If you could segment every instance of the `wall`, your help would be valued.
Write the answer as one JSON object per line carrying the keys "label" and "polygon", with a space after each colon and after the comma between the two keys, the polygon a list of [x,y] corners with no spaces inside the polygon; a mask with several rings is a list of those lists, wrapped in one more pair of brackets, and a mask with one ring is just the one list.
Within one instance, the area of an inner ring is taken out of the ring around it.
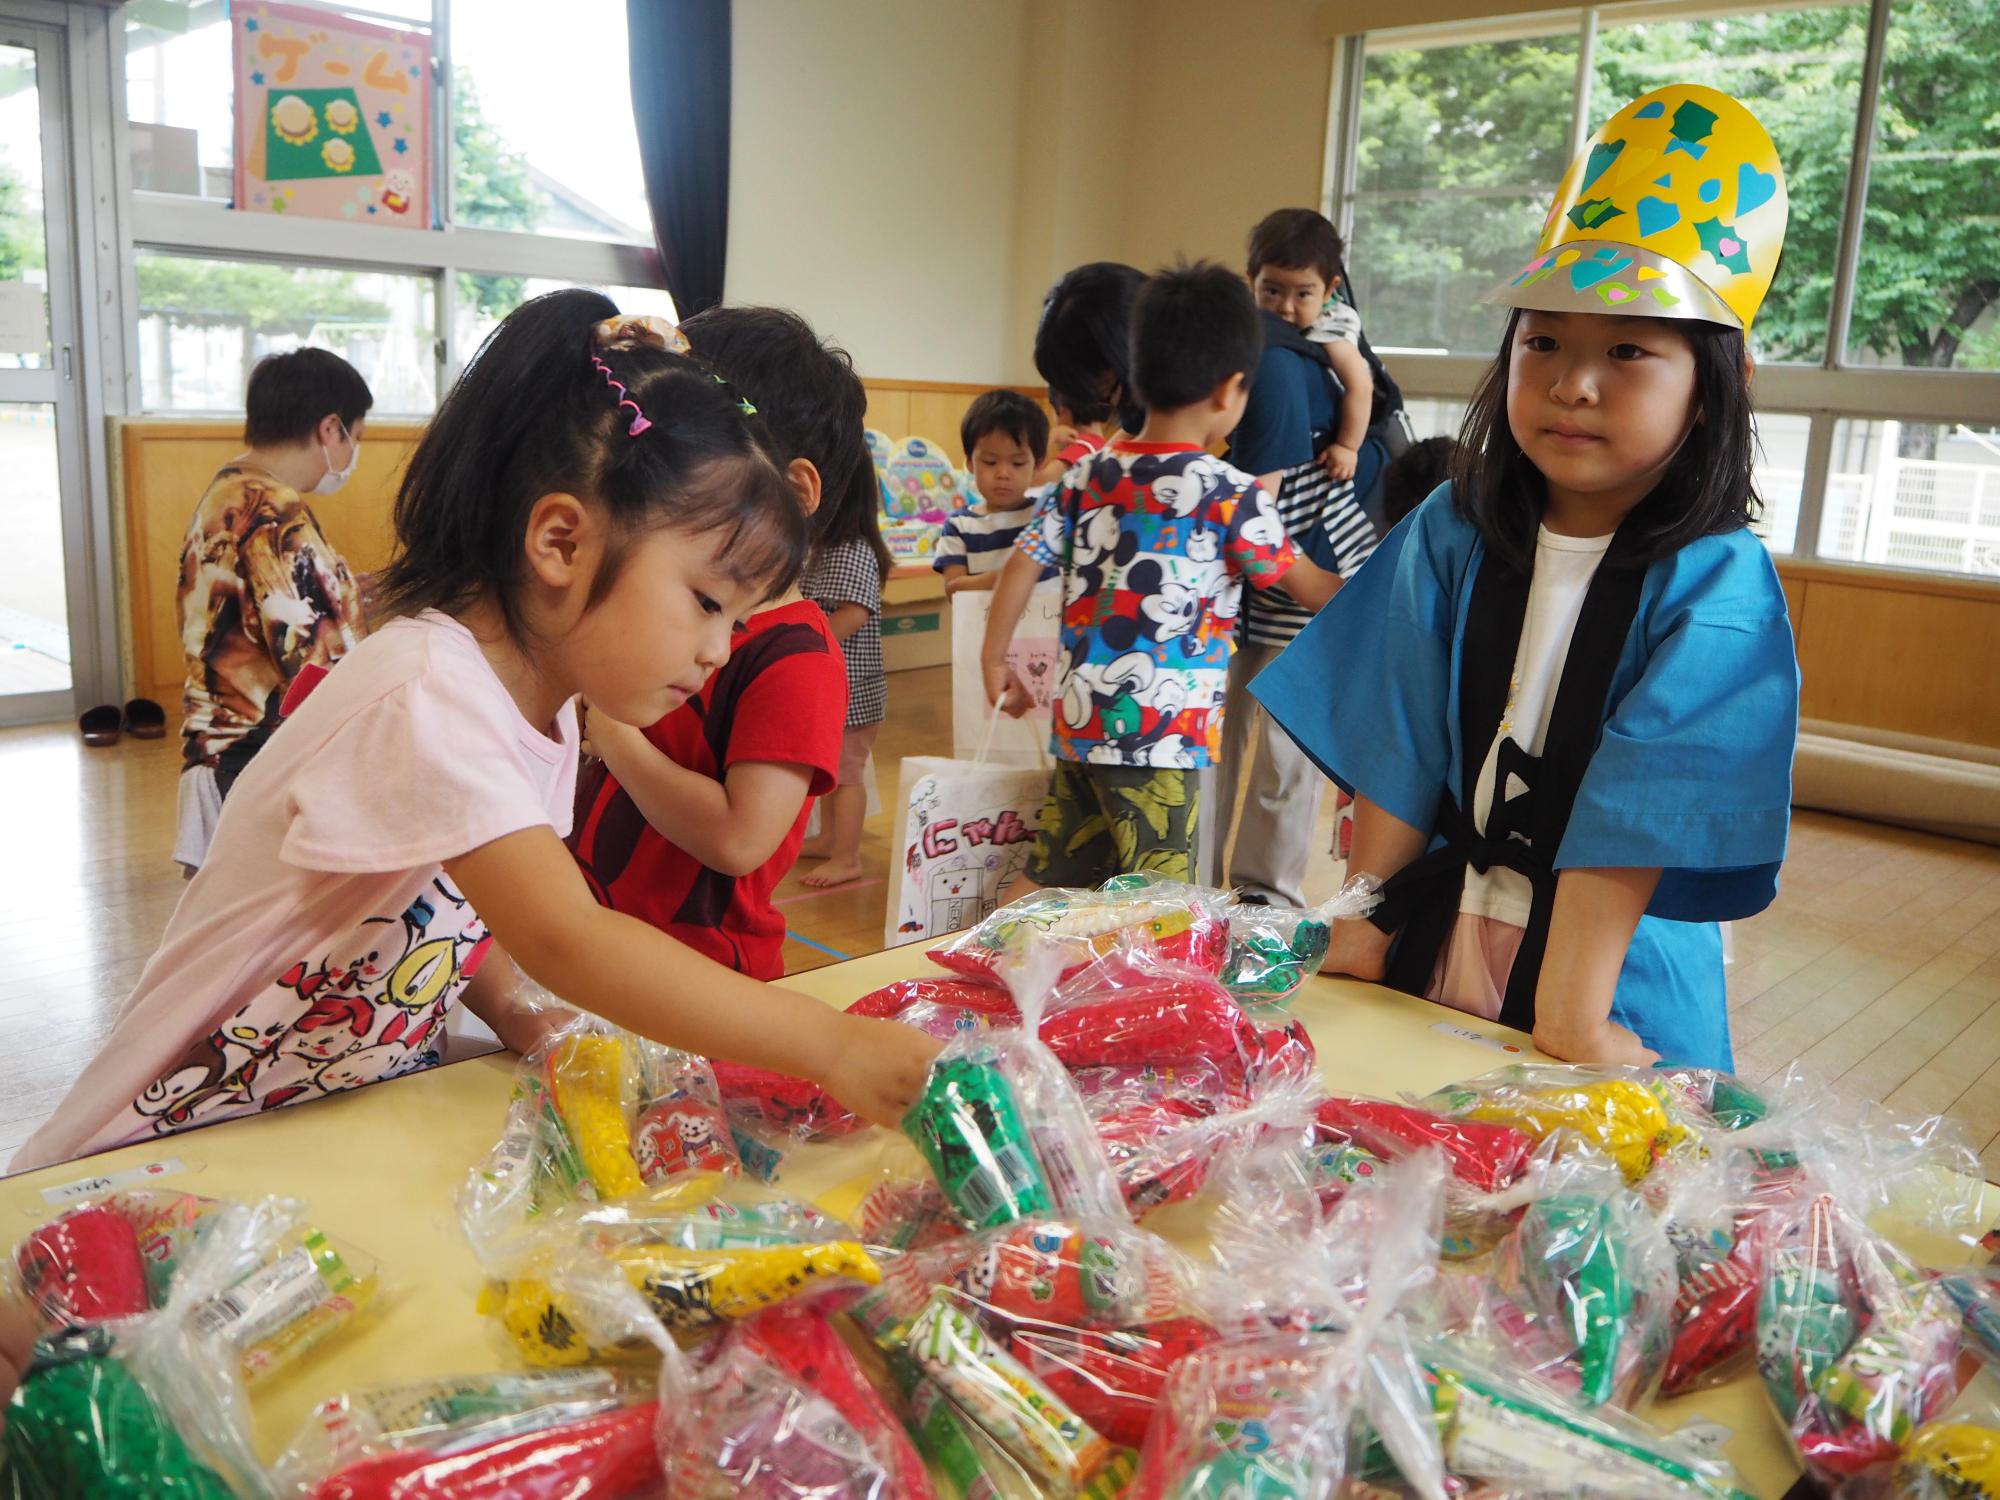
{"label": "wall", "polygon": [[885,0],[832,4],[755,0],[735,6],[728,300],[789,305],[850,350],[863,374],[910,379],[977,381],[1032,378],[1011,295],[1030,0],[984,0],[978,5]]}
{"label": "wall", "polygon": [[1322,37],[1313,0],[1236,0],[1224,8],[1203,0],[1153,0],[1146,7],[1134,70],[1143,83],[1134,98],[1121,158],[1127,166],[1129,205],[1120,257],[1149,270],[1180,255],[1209,257],[1240,268],[1249,230],[1266,212],[1285,206],[1320,206],[1334,44]]}

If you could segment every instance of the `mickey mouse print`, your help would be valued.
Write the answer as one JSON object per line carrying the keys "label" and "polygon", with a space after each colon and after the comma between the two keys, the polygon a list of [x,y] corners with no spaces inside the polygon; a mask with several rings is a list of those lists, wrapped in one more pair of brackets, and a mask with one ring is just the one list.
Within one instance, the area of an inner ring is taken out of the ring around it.
{"label": "mickey mouse print", "polygon": [[1299,556],[1269,498],[1253,477],[1192,445],[1119,442],[1076,469],[1044,497],[1017,545],[1042,564],[1059,569],[1064,590],[1060,685],[1053,722],[1059,757],[1101,765],[1195,770],[1212,764],[1220,748],[1223,698],[1244,581],[1261,589],[1277,583]]}

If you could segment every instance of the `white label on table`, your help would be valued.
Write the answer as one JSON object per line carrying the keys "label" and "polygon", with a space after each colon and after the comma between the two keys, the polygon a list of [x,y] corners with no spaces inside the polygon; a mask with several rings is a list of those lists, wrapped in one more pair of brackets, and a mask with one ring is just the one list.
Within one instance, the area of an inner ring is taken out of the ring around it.
{"label": "white label on table", "polygon": [[1430,1030],[1513,1056],[1526,1056],[1528,1048],[1468,1028],[1445,1022],[1432,1023]]}
{"label": "white label on table", "polygon": [[47,1204],[63,1203],[185,1171],[185,1165],[179,1158],[168,1158],[115,1172],[92,1177],[41,1190],[41,1196]]}

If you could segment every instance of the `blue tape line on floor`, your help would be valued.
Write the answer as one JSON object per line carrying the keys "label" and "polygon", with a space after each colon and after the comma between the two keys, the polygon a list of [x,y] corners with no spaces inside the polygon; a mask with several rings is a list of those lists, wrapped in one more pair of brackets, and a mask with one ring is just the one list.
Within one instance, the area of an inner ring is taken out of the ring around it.
{"label": "blue tape line on floor", "polygon": [[845,961],[851,959],[850,955],[832,947],[803,936],[795,931],[789,931],[787,935],[790,940],[798,943],[830,956],[837,960]]}

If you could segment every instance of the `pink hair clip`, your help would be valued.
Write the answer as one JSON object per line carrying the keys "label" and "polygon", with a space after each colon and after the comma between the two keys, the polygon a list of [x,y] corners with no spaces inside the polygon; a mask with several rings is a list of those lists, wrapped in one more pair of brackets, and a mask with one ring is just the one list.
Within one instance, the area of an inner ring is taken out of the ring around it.
{"label": "pink hair clip", "polygon": [[610,366],[593,353],[591,362],[602,375],[607,385],[617,393],[619,409],[630,408],[634,415],[628,430],[628,436],[635,437],[647,430],[652,424],[636,401],[631,398],[625,384],[618,380]]}

